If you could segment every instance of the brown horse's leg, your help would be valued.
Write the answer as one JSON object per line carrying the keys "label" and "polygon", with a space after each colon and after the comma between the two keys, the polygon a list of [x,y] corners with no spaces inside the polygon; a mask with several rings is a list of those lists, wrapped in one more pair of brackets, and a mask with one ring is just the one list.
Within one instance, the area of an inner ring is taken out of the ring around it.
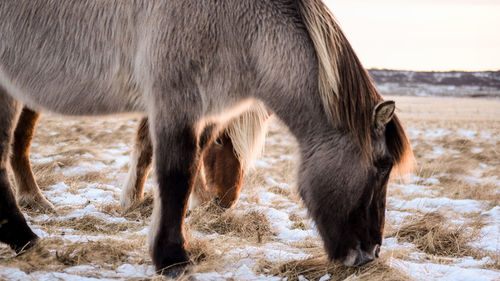
{"label": "brown horse's leg", "polygon": [[237,157],[235,153],[232,141],[224,131],[219,137],[217,141],[212,143],[205,152],[203,156],[203,161],[207,183],[211,193],[216,196],[216,201],[222,208],[228,208],[234,205],[238,199],[241,190],[244,171],[242,164]]}
{"label": "brown horse's leg", "polygon": [[210,201],[214,198],[214,194],[211,193],[207,186],[205,173],[204,171],[203,162],[202,162],[198,171],[192,191],[189,200],[189,205],[188,207],[190,211],[202,204]]}
{"label": "brown horse's leg", "polygon": [[54,207],[41,193],[33,174],[30,163],[29,155],[31,142],[34,134],[35,127],[40,115],[36,112],[24,107],[18,121],[14,134],[14,139],[12,147],[13,151],[11,155],[10,163],[14,173],[17,186],[17,197],[19,205],[25,207],[42,211],[54,211]]}
{"label": "brown horse's leg", "polygon": [[152,165],[152,145],[149,131],[148,120],[147,117],[141,119],[137,132],[134,149],[131,155],[131,161],[127,181],[124,188],[122,190],[121,201],[122,211],[126,211],[129,207],[143,199],[144,186],[148,175]]}
{"label": "brown horse's leg", "polygon": [[24,217],[20,211],[17,205],[8,180],[7,173],[7,167],[9,155],[10,144],[12,137],[14,128],[20,109],[19,104],[15,101],[0,87],[0,177],[0,242],[6,243],[17,252],[21,251],[32,246],[38,238],[28,226]]}

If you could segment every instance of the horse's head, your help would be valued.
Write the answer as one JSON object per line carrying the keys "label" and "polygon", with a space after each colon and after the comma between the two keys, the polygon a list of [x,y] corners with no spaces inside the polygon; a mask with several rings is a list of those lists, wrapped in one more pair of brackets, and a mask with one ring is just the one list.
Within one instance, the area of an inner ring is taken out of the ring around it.
{"label": "horse's head", "polygon": [[364,159],[361,154],[359,148],[352,139],[352,133],[337,133],[333,136],[323,137],[305,151],[303,155],[302,174],[300,186],[300,191],[324,241],[324,245],[330,259],[339,261],[348,266],[355,266],[364,264],[378,257],[383,234],[386,198],[386,192],[389,176],[393,167],[411,162],[411,151],[406,137],[398,119],[394,114],[395,105],[393,101],[385,101],[376,105],[373,109],[371,128],[371,156],[369,160]]}
{"label": "horse's head", "polygon": [[208,147],[203,157],[206,179],[206,180],[211,192],[216,196],[216,200],[219,205],[224,208],[228,208],[234,205],[238,199],[241,189],[244,171],[243,165],[235,153],[233,142],[229,136],[224,132],[218,136],[215,142]]}

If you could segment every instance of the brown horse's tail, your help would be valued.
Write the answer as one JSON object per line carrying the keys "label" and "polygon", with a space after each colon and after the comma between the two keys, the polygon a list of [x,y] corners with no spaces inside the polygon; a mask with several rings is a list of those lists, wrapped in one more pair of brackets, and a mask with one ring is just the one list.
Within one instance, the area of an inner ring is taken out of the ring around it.
{"label": "brown horse's tail", "polygon": [[239,116],[229,121],[226,131],[232,142],[236,156],[240,162],[244,171],[245,171],[251,168],[256,159],[263,153],[265,137],[267,129],[266,120],[269,118],[270,114],[265,106],[262,102],[257,101],[246,111]]}
{"label": "brown horse's tail", "polygon": [[[372,126],[372,113],[375,105],[383,99],[376,89],[368,73],[363,67],[353,49],[343,33],[339,25],[325,4],[320,0],[297,0],[298,8],[315,48],[319,65],[318,82],[319,90],[325,113],[334,126],[351,133],[359,147],[361,152],[361,157],[365,163],[371,162],[372,158],[371,130]],[[394,148],[396,164],[408,167],[405,162],[412,161],[412,155],[410,146],[403,129],[396,117],[394,127],[394,145],[388,147]]]}

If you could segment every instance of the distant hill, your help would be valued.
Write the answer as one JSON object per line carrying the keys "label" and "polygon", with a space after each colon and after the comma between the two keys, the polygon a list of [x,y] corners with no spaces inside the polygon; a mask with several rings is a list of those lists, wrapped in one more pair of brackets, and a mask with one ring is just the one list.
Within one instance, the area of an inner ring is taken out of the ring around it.
{"label": "distant hill", "polygon": [[435,96],[479,97],[500,97],[500,71],[472,72],[461,72],[457,71],[449,72],[417,72],[411,71],[389,70],[372,69],[368,71],[381,93],[387,95]]}

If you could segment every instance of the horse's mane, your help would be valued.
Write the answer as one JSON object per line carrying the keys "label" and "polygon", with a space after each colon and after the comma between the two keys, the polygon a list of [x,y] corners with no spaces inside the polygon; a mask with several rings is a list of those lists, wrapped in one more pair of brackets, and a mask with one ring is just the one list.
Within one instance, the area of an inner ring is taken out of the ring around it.
{"label": "horse's mane", "polygon": [[[360,149],[362,159],[368,164],[372,159],[372,142],[371,138],[372,118],[372,113],[376,104],[383,100],[381,96],[376,89],[368,73],[359,60],[357,56],[334,17],[324,3],[320,0],[298,0],[298,7],[316,50],[319,66],[319,89],[325,113],[335,126],[352,134]],[[410,155],[411,149],[399,119],[395,116],[387,127],[388,135],[387,139],[389,150],[393,155],[398,166],[408,166],[402,162],[412,161]]]}
{"label": "horse's mane", "polygon": [[229,121],[226,131],[228,136],[231,138],[235,153],[244,170],[246,171],[252,167],[256,159],[261,156],[263,152],[267,125],[266,121],[270,115],[262,102],[257,101],[246,111],[239,116]]}

